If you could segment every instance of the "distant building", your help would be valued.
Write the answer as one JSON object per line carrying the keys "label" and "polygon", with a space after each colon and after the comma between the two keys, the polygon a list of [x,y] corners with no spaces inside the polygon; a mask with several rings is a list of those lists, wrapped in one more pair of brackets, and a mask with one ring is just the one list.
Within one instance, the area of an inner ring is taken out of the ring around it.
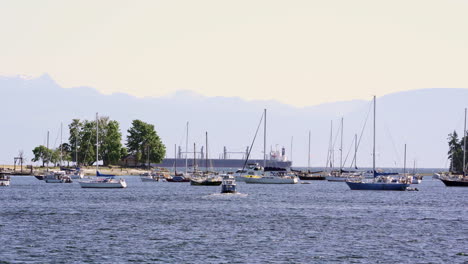
{"label": "distant building", "polygon": [[127,167],[137,167],[138,165],[136,158],[136,156],[132,154],[125,156],[119,163],[120,166]]}

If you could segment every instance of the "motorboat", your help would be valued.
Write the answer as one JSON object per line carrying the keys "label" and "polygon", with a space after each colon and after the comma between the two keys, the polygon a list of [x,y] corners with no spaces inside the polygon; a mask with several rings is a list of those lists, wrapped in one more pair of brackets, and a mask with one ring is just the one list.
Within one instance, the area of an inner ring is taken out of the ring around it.
{"label": "motorboat", "polygon": [[264,175],[260,176],[248,176],[244,179],[246,183],[255,184],[294,184],[298,183],[298,178],[294,173],[290,172],[283,168],[279,168],[267,167],[263,170],[265,170]]}
{"label": "motorboat", "polygon": [[47,183],[72,183],[72,179],[67,175],[65,171],[47,171],[44,177],[44,181]]}
{"label": "motorboat", "polygon": [[0,173],[0,186],[9,186],[10,184],[10,178],[11,180],[9,173],[2,173],[4,172]]}
{"label": "motorboat", "polygon": [[227,174],[222,176],[221,193],[224,194],[233,194],[237,192],[236,189],[236,185],[235,178],[233,175]]}

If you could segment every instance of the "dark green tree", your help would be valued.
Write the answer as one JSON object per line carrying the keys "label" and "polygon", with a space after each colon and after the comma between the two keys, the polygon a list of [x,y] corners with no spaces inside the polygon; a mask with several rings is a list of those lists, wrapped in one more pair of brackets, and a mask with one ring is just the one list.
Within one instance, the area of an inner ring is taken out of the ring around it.
{"label": "dark green tree", "polygon": [[80,135],[81,131],[83,128],[83,123],[78,119],[73,119],[71,124],[68,125],[69,129],[69,134],[70,134],[69,138],[70,152],[72,153],[71,157],[71,161],[75,162],[77,167],[79,164],[77,160],[77,153],[80,152],[79,147],[81,142],[80,141]]}
{"label": "dark green tree", "polygon": [[121,157],[121,151],[122,145],[121,141],[122,137],[119,127],[119,123],[117,121],[105,119],[106,120],[100,120],[101,123],[100,126],[102,133],[99,134],[102,139],[100,143],[100,155],[102,158],[104,165],[109,165],[116,164],[120,161]]}
{"label": "dark green tree", "polygon": [[140,120],[133,120],[132,127],[128,130],[127,141],[127,147],[129,153],[135,155],[137,163],[145,163],[149,155],[149,161],[155,163],[160,163],[164,157],[166,152],[165,146],[157,134],[155,130],[154,125],[146,123]]}
{"label": "dark green tree", "polygon": [[[69,141],[72,154],[71,156],[72,160],[76,162],[75,156],[78,156],[78,160],[79,164],[83,164],[89,166],[93,165],[96,161],[96,121],[93,121],[74,119],[70,125],[69,124],[70,134]],[[120,160],[122,144],[121,142],[122,136],[119,129],[119,123],[104,116],[99,118],[98,122],[99,130],[98,142],[99,146],[99,155],[98,159],[103,161],[104,165],[116,164]]]}
{"label": "dark green tree", "polygon": [[59,146],[58,150],[60,154],[60,150],[61,151],[62,161],[66,161],[67,162],[67,166],[69,166],[69,162],[72,161],[72,155],[71,146],[67,143],[62,143],[61,147]]}
{"label": "dark green tree", "polygon": [[34,155],[34,158],[31,160],[34,162],[41,161],[42,163],[42,167],[44,167],[46,162],[47,163],[51,161],[52,153],[52,151],[46,147],[42,145],[39,146],[34,148],[32,151]]}
{"label": "dark green tree", "polygon": [[463,148],[464,150],[463,143],[463,138],[459,139],[457,134],[455,130],[454,132],[448,135],[448,144],[449,146],[448,157],[450,161],[450,169],[452,173],[459,174],[463,173]]}

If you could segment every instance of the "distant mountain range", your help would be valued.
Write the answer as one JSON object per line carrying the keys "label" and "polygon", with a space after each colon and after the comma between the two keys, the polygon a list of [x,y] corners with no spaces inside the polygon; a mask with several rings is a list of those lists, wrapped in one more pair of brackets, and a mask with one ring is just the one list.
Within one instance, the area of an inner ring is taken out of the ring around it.
{"label": "distant mountain range", "polygon": [[[371,98],[367,101],[359,100],[331,103],[299,108],[273,101],[248,101],[235,97],[207,97],[188,91],[180,91],[170,96],[154,98],[139,98],[124,94],[105,95],[90,87],[62,88],[46,74],[38,78],[0,77],[1,118],[0,133],[0,164],[12,164],[19,150],[23,150],[29,162],[33,156],[31,151],[36,145],[45,144],[47,131],[50,130],[50,147],[59,146],[60,125],[63,121],[65,142],[68,137],[67,126],[73,118],[93,119],[97,112],[120,122],[124,141],[133,118],[154,124],[167,149],[167,157],[174,157],[174,144],[181,145],[185,150],[185,125],[189,121],[189,152],[195,141],[198,147],[205,144],[205,130],[209,133],[210,158],[219,158],[225,145],[231,152],[242,152],[251,143],[264,108],[268,109],[267,116],[267,150],[285,147],[287,155],[292,158],[294,166],[307,166],[308,130],[312,131],[311,150],[311,166],[325,166],[330,135],[330,124],[333,119],[334,156],[336,166],[340,162],[338,129],[341,117],[344,117],[344,157],[349,153],[345,166],[349,166],[355,147],[351,144],[356,132],[360,134],[371,107]],[[437,88],[416,90],[385,95],[377,98],[377,164],[381,167],[403,167],[403,149],[406,142],[408,150],[408,166],[412,167],[415,159],[418,167],[447,167],[447,135],[455,129],[461,135],[463,127],[463,109],[468,106],[468,89]],[[357,156],[358,166],[371,166],[372,116],[369,115]],[[252,154],[254,158],[262,158],[263,132],[259,132]],[[231,154],[232,159],[241,155]]]}

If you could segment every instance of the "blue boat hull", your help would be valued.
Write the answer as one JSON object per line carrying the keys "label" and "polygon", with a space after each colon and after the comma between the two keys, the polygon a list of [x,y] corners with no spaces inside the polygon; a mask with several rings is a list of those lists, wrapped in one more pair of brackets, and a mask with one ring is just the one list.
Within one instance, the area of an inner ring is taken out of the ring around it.
{"label": "blue boat hull", "polygon": [[352,190],[375,190],[396,191],[405,191],[410,185],[411,184],[395,183],[372,183],[352,182],[346,182],[346,183],[350,188]]}

